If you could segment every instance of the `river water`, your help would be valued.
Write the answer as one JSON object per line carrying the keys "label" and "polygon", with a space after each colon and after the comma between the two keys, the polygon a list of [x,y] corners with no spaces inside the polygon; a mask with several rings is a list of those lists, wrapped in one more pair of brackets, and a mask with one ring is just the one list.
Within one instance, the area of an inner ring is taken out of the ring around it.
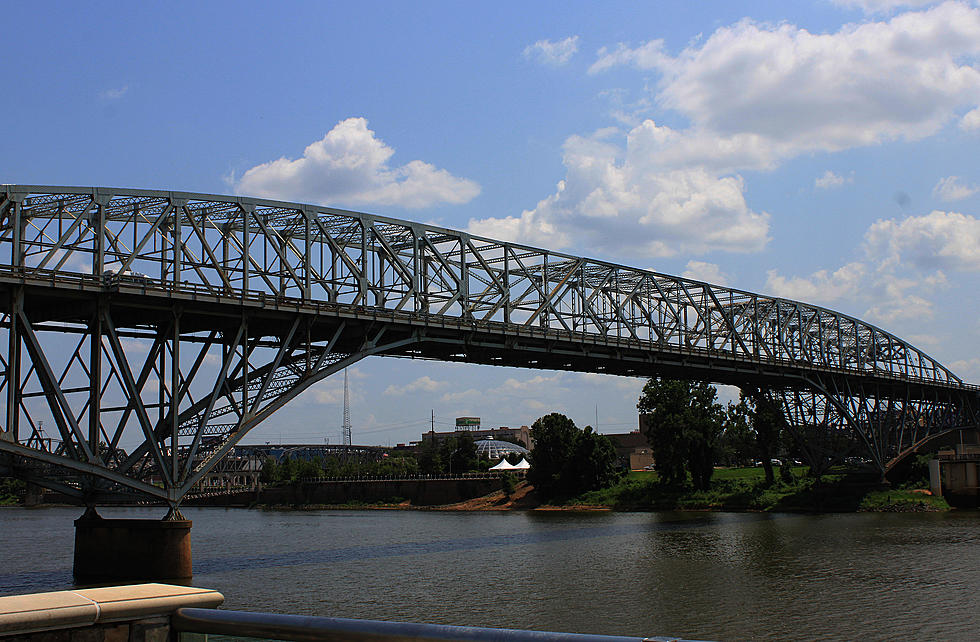
{"label": "river water", "polygon": [[[225,608],[303,614],[640,636],[673,635],[706,640],[794,639],[803,640],[980,639],[980,513],[794,515],[790,514],[363,511],[271,511],[187,507],[184,515],[193,521],[194,585],[220,590],[226,597]],[[0,595],[70,588],[74,508],[0,508]],[[162,518],[163,509],[100,509],[105,517]]]}

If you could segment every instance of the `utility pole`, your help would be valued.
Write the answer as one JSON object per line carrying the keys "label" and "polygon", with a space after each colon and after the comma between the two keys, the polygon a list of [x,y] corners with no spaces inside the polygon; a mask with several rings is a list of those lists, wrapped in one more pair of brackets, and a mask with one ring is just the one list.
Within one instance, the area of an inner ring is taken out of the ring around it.
{"label": "utility pole", "polygon": [[345,367],[344,390],[344,400],[343,423],[343,444],[349,447],[352,443],[352,433],[350,417],[349,396],[349,383],[347,370]]}

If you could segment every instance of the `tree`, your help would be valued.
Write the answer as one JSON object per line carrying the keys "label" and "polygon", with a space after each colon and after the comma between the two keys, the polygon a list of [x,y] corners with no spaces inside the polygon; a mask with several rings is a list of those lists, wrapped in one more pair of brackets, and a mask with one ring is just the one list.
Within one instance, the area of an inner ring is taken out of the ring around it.
{"label": "tree", "polygon": [[622,476],[623,472],[618,464],[616,451],[610,439],[604,435],[594,432],[591,426],[587,426],[583,431],[578,434],[573,447],[573,463],[572,474],[577,494],[610,486]]}
{"label": "tree", "polygon": [[738,404],[729,403],[725,413],[723,428],[719,446],[719,459],[729,466],[748,466],[750,462],[758,457],[756,437],[752,424],[753,412],[743,395],[740,399]]}
{"label": "tree", "polygon": [[779,410],[772,406],[759,390],[750,392],[747,396],[744,392],[740,395],[740,403],[746,406],[752,427],[755,434],[756,451],[764,468],[766,483],[771,486],[775,480],[772,460],[776,454],[783,431],[784,419]]}
{"label": "tree", "polygon": [[550,497],[562,494],[568,484],[568,469],[572,460],[575,437],[578,430],[573,421],[560,413],[551,413],[536,420],[531,427],[535,447],[531,451],[532,465],[527,474],[528,480],[541,495]]}
{"label": "tree", "polygon": [[440,472],[459,473],[467,472],[477,468],[477,458],[475,442],[471,434],[461,431],[449,437],[443,441],[439,449],[440,458],[445,469]]}
{"label": "tree", "polygon": [[581,430],[577,428],[572,420],[559,413],[552,413],[538,419],[531,427],[535,446],[530,455],[532,464],[528,474],[528,480],[542,496],[547,498],[558,497],[569,497],[611,485],[620,477],[621,471],[617,465],[615,449],[608,437],[594,432],[591,427]]}
{"label": "tree", "polygon": [[443,469],[443,464],[439,449],[439,445],[435,439],[428,439],[423,441],[417,457],[419,469],[422,474],[431,475],[440,474]]}
{"label": "tree", "polygon": [[663,482],[669,485],[683,485],[689,471],[695,489],[705,490],[709,487],[714,465],[715,453],[721,433],[723,409],[716,401],[716,389],[706,382],[682,380],[650,379],[643,389],[637,405],[639,412],[645,416],[646,433],[655,461],[655,469]]}

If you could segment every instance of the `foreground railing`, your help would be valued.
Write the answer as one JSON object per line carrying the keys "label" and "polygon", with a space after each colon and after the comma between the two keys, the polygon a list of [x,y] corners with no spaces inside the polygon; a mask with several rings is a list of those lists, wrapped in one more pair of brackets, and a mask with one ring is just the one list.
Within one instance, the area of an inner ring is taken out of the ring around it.
{"label": "foreground railing", "polygon": [[174,613],[171,623],[172,629],[179,634],[180,642],[193,642],[201,634],[237,638],[250,638],[304,642],[444,642],[449,641],[504,642],[601,642],[682,641],[678,638],[664,637],[633,638],[629,637],[442,625],[261,613],[195,608],[181,608]]}

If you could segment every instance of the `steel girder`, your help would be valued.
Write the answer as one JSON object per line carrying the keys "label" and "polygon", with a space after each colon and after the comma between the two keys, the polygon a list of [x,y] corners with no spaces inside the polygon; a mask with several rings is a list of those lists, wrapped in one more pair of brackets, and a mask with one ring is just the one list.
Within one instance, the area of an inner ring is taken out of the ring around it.
{"label": "steel girder", "polygon": [[[143,481],[130,487],[174,501],[251,427],[339,364],[371,353],[647,376],[689,376],[774,390],[791,424],[846,428],[880,460],[904,443],[911,416],[927,432],[957,421],[975,425],[977,391],[924,352],[873,325],[826,308],[411,222],[331,208],[247,198],[145,190],[0,185],[0,286],[6,299],[6,443],[21,444],[39,419],[24,409],[31,394],[51,395],[45,413],[58,429],[66,460],[99,466],[128,480],[155,478],[164,490]],[[60,332],[76,339],[69,362],[55,367],[40,335]],[[126,426],[142,439],[125,457],[116,453]],[[380,331],[396,328],[397,341],[386,346],[362,333]],[[114,402],[121,419],[107,429],[102,417]],[[35,382],[34,393],[20,390],[26,382]],[[7,447],[8,458],[24,458]]]}

